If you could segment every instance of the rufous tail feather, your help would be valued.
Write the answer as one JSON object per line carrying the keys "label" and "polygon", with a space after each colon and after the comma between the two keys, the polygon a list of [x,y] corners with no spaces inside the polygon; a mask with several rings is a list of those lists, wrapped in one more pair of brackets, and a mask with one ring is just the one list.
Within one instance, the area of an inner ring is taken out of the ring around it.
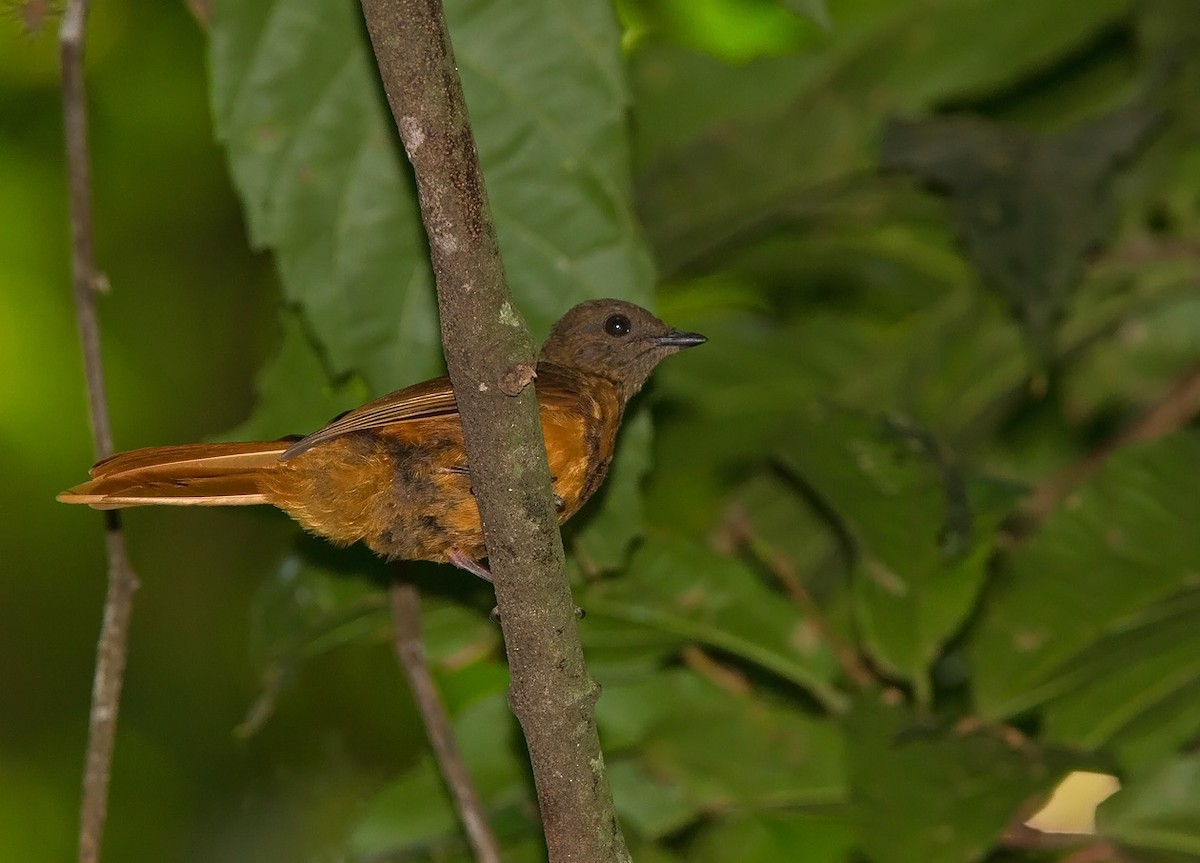
{"label": "rufous tail feather", "polygon": [[60,502],[86,504],[97,509],[110,509],[146,505],[216,506],[270,503],[260,488],[260,478],[279,464],[279,458],[293,440],[267,442],[223,443],[153,447],[122,453],[100,461],[90,470],[91,479],[58,495]]}

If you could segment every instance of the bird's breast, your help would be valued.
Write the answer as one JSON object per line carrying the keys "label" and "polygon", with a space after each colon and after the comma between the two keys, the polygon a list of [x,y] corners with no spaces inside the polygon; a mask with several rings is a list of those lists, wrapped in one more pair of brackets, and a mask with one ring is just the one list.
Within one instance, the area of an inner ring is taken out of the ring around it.
{"label": "bird's breast", "polygon": [[603,482],[612,459],[623,407],[614,387],[600,383],[580,387],[569,400],[558,397],[541,401],[541,416],[550,469],[554,482],[555,493],[562,499],[561,520],[567,519],[581,508]]}

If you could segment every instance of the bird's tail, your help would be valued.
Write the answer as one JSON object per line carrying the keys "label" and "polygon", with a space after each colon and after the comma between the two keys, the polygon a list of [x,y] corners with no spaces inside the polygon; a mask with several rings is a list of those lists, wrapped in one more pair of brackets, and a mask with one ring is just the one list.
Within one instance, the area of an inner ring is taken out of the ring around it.
{"label": "bird's tail", "polygon": [[198,506],[243,505],[270,503],[261,486],[261,479],[278,464],[279,457],[293,441],[199,444],[145,448],[115,455],[98,462],[90,471],[90,480],[57,495],[60,502],[86,504],[97,509],[112,509],[152,504]]}

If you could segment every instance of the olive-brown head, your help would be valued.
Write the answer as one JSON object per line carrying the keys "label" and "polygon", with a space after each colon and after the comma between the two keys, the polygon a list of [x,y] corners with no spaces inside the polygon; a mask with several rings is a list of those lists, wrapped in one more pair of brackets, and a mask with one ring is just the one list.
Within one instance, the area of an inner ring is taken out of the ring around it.
{"label": "olive-brown head", "polygon": [[682,349],[703,344],[707,338],[697,333],[681,332],[668,326],[647,310],[629,302],[613,299],[588,300],[571,308],[553,327],[540,352],[539,361],[602,376],[616,383],[626,401],[641,389],[659,362]]}

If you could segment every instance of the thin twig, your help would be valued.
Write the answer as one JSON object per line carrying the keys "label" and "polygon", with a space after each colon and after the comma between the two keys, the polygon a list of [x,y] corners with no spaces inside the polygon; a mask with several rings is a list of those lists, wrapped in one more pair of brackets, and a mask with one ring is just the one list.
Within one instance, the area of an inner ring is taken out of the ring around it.
{"label": "thin twig", "polygon": [[1131,444],[1151,442],[1180,429],[1200,414],[1200,364],[1197,364],[1174,381],[1168,390],[1135,421],[1077,461],[1052,474],[1037,486],[1024,502],[1012,531],[1016,538],[1027,535],[1047,518],[1066,497],[1095,474],[1116,451]]}
{"label": "thin twig", "polygon": [[[69,193],[73,289],[82,351],[95,453],[98,459],[113,453],[113,443],[103,376],[96,296],[103,283],[94,265],[91,196],[84,75],[84,50],[88,0],[70,0],[65,10],[59,33],[63,91],[65,140]],[[139,583],[128,558],[120,522],[115,512],[108,512],[105,521],[108,564],[108,585],[94,674],[81,805],[78,859],[81,863],[98,862],[107,808],[107,798],[121,691],[126,660],[132,600]]]}
{"label": "thin twig", "polygon": [[487,822],[483,805],[475,789],[455,739],[449,719],[432,677],[421,638],[420,599],[418,588],[409,577],[401,563],[392,566],[393,577],[390,589],[391,608],[394,626],[394,649],[398,660],[408,680],[413,697],[422,717],[438,766],[452,796],[478,863],[499,863],[500,857],[497,842]]}

